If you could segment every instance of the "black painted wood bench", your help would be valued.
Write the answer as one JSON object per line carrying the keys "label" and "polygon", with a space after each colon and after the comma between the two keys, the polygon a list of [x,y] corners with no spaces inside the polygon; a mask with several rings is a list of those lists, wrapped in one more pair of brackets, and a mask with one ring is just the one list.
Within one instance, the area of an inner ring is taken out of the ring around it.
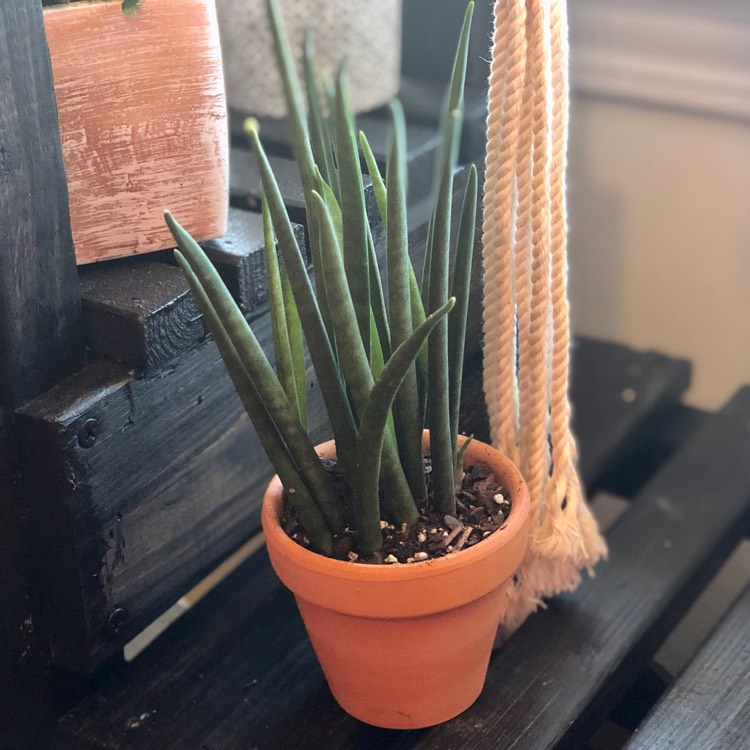
{"label": "black painted wood bench", "polygon": [[[606,715],[634,728],[669,683],[649,662],[660,644],[749,527],[750,390],[743,390],[716,415],[692,410],[679,402],[689,384],[690,363],[608,342],[577,338],[573,353],[574,426],[579,436],[582,474],[591,494],[603,490],[628,499],[628,510],[608,533],[612,557],[577,592],[551,601],[547,609],[533,616],[492,659],[486,690],[477,704],[454,722],[420,732],[388,732],[358,724],[332,702],[290,595],[278,583],[256,536],[259,498],[270,473],[185,284],[167,252],[74,271],[49,73],[38,53],[42,42],[32,0],[18,0],[24,12],[0,6],[0,20],[26,40],[21,47],[0,27],[0,66],[7,52],[31,58],[24,70],[14,67],[0,98],[25,106],[0,107],[1,123],[14,170],[1,186],[13,210],[2,218],[27,233],[6,232],[0,254],[0,300],[4,319],[16,325],[2,330],[3,351],[11,354],[0,366],[0,404],[4,407],[0,466],[0,748],[583,748]],[[204,245],[265,347],[270,346],[253,158],[234,126],[232,206],[228,234]],[[431,38],[409,46],[404,63],[411,185],[410,227],[414,261],[420,265],[425,240],[425,191],[435,149],[440,64],[425,69],[426,55],[451,45]],[[689,723],[677,718],[710,664],[742,651],[743,602],[670,691],[633,741],[649,748],[667,739],[687,748]],[[259,549],[130,663],[123,661],[122,647],[234,551],[246,549],[249,539]],[[479,267],[476,270],[466,361],[463,431],[486,437],[487,421],[481,391],[481,317]],[[284,130],[278,124],[263,124],[284,180],[281,183],[301,241],[305,241],[305,214]],[[482,161],[484,123],[481,54],[472,59],[463,161]],[[415,39],[425,12],[434,12],[434,0],[411,0],[405,5],[405,32]],[[49,162],[41,174],[29,163],[16,159],[47,133]],[[361,121],[382,161],[383,113],[368,113]],[[313,389],[311,422],[315,436],[327,436],[318,399]],[[486,44],[490,4],[481,9],[474,45]],[[731,732],[742,731],[741,712],[716,713]],[[731,664],[739,686],[748,662]],[[63,324],[50,334],[48,320],[52,310]],[[742,708],[739,688],[730,696],[730,705]],[[373,228],[382,262],[382,228]],[[30,306],[30,301],[43,296],[48,307]]]}

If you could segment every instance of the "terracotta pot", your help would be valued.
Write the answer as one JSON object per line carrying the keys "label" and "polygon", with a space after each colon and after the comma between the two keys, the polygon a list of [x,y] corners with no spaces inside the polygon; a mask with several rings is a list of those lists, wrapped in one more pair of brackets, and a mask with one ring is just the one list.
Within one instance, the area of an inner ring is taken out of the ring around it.
{"label": "terracotta pot", "polygon": [[214,0],[146,0],[132,16],[123,13],[120,2],[78,2],[45,8],[44,18],[56,94],[64,161],[68,183],[71,226],[79,264],[175,246],[162,214],[168,208],[197,240],[220,237],[226,232],[228,206],[228,145],[226,109],[218,28]]}
{"label": "terracotta pot", "polygon": [[[529,510],[528,490],[519,472],[511,462],[491,447],[473,440],[466,453],[465,464],[479,459],[489,464],[512,498],[511,514],[502,529],[472,547],[441,559],[412,564],[368,565],[333,560],[304,549],[290,539],[279,524],[284,505],[283,488],[277,476],[271,481],[264,498],[262,518],[271,563],[284,584],[293,592],[316,653],[335,699],[350,715],[375,726],[398,729],[420,728],[446,721],[468,708],[481,693],[497,627],[506,606],[511,578],[524,556],[528,538]],[[319,455],[330,458],[336,454],[333,441],[317,447]]]}

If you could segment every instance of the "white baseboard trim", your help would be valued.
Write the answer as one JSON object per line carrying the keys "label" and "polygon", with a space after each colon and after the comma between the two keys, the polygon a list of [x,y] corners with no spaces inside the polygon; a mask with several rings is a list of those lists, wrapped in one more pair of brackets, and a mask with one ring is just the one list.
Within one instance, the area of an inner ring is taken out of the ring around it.
{"label": "white baseboard trim", "polygon": [[729,4],[723,14],[720,2],[705,0],[705,10],[698,2],[682,3],[651,1],[611,3],[600,0],[571,0],[569,7],[571,34],[571,84],[574,92],[597,95],[704,112],[709,114],[750,120],[750,13],[739,13]]}

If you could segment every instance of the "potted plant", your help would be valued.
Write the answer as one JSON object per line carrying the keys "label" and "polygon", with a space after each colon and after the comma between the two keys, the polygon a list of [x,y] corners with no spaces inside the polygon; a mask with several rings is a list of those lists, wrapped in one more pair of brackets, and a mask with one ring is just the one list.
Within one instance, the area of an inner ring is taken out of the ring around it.
{"label": "potted plant", "polygon": [[[228,206],[228,151],[227,120],[215,0],[105,0],[72,2],[44,8],[44,19],[53,75],[68,188],[72,232],[79,264],[171,247],[171,237],[161,218],[164,206],[174,206],[193,235],[204,240],[225,235]],[[186,190],[184,186],[200,180],[201,191]]]}
{"label": "potted plant", "polygon": [[[293,592],[334,696],[345,710],[368,723],[389,728],[421,728],[449,719],[467,708],[481,691],[493,642],[514,572],[524,556],[528,534],[529,501],[524,481],[511,462],[490,447],[458,435],[458,410],[477,194],[476,170],[472,167],[460,218],[456,252],[450,253],[451,204],[472,3],[468,6],[442,122],[444,139],[437,169],[426,267],[420,288],[410,262],[407,244],[403,114],[397,102],[390,107],[393,124],[386,178],[380,176],[363,141],[387,234],[388,271],[384,291],[375,268],[373,244],[365,214],[359,155],[347,94],[345,70],[339,70],[329,119],[322,118],[316,78],[306,64],[309,121],[276,1],[267,1],[290,114],[294,145],[307,200],[308,226],[317,288],[313,289],[277,186],[256,131],[250,128],[262,176],[267,271],[277,373],[272,369],[246,321],[202,250],[169,213],[165,216],[180,249],[176,253],[244,405],[278,474],[264,494],[262,521],[271,561],[280,578]],[[314,448],[306,435],[303,331],[334,433],[334,440]],[[274,246],[274,233],[284,264],[280,270]]]}

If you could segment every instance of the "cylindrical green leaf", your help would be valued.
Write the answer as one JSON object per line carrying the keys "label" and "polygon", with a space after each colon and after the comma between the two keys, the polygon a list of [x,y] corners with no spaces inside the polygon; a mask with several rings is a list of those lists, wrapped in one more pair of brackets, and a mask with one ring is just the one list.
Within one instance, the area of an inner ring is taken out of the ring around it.
{"label": "cylindrical green leaf", "polygon": [[396,394],[404,377],[434,326],[452,309],[456,300],[450,299],[444,306],[430,316],[416,329],[412,335],[395,350],[373,388],[362,413],[357,450],[357,470],[354,488],[354,507],[360,545],[360,551],[365,558],[371,558],[383,545],[378,513],[378,481],[385,431],[384,427]]}
{"label": "cylindrical green leaf", "polygon": [[472,163],[470,170],[463,201],[451,285],[451,295],[457,299],[456,307],[448,321],[449,338],[450,417],[452,434],[457,438],[459,417],[465,343],[475,233],[478,189],[476,168]]}
{"label": "cylindrical green leaf", "polygon": [[280,479],[314,549],[322,554],[331,555],[333,545],[332,534],[308,487],[301,477],[298,469],[255,387],[219,317],[195,274],[180,251],[175,251],[175,256],[189,283],[208,328],[213,334],[220,353],[237,392],[255,428],[262,446]]}
{"label": "cylindrical green leaf", "polygon": [[270,414],[295,463],[299,468],[330,528],[337,531],[342,530],[345,522],[342,504],[299,420],[296,405],[291,404],[279,382],[252,330],[226,288],[225,284],[198,244],[170,214],[166,212],[165,217],[174,238],[222,323],[267,410]]}

